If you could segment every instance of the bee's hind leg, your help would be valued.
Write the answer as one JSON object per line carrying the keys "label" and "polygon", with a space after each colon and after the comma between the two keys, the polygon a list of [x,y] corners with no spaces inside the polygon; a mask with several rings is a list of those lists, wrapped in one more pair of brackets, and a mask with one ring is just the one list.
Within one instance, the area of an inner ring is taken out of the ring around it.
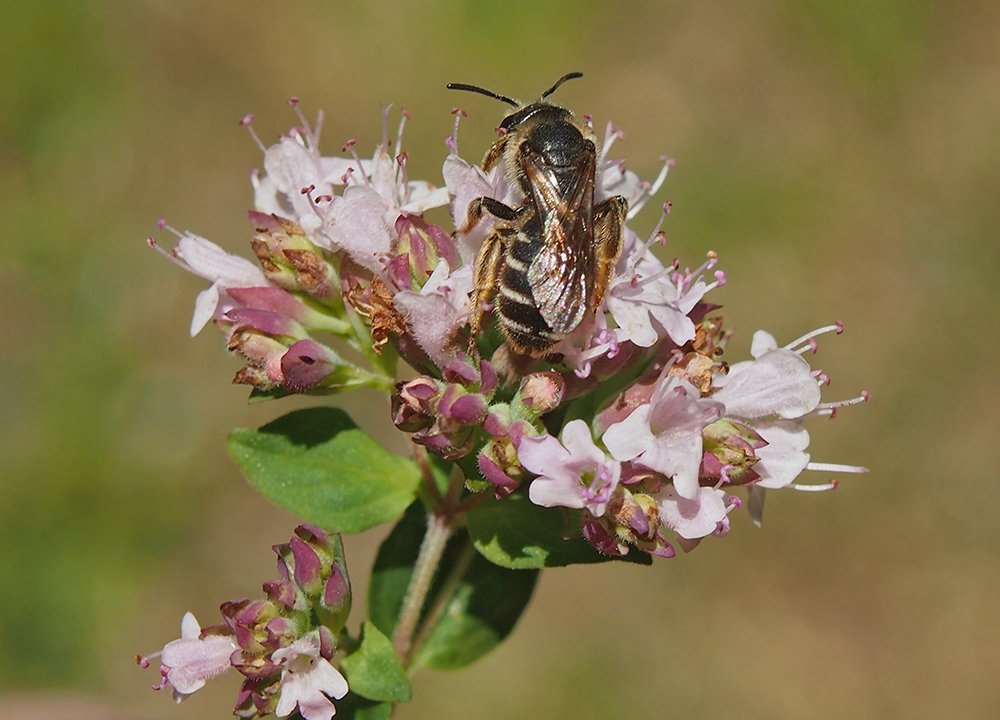
{"label": "bee's hind leg", "polygon": [[598,309],[609,284],[616,263],[621,253],[623,243],[625,222],[628,209],[628,203],[623,196],[614,196],[594,206],[594,240],[596,268],[592,300],[594,311]]}

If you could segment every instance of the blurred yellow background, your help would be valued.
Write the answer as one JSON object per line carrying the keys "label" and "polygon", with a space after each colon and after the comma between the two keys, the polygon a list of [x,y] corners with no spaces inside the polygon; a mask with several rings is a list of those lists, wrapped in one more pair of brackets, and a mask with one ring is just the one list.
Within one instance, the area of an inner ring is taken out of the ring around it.
{"label": "blurred yellow background", "polygon": [[[482,662],[456,674],[422,673],[400,718],[1000,718],[1000,580],[998,319],[1000,187],[1000,4],[927,1],[718,3],[246,2],[148,2],[3,4],[0,14],[0,211],[2,222],[0,388],[0,717],[192,720],[227,716],[239,682],[226,676],[176,709],[132,659],[176,636],[185,609],[213,623],[221,600],[254,595],[274,570],[270,545],[287,539],[296,519],[270,507],[245,486],[223,448],[228,428],[258,425],[308,401],[247,406],[245,389],[228,384],[237,367],[211,328],[193,340],[186,337],[194,296],[204,285],[146,249],[158,217],[248,255],[249,170],[261,156],[236,121],[250,110],[266,142],[296,122],[284,99],[297,94],[307,115],[325,109],[324,148],[331,155],[351,136],[366,153],[380,137],[380,104],[393,102],[414,112],[407,133],[411,176],[438,180],[454,104],[470,111],[459,138],[464,157],[479,159],[505,109],[499,102],[445,91],[447,81],[473,82],[518,97],[533,97],[566,71],[587,75],[559,90],[557,101],[626,131],[618,150],[643,177],[655,176],[662,153],[678,159],[660,198],[674,200],[665,255],[697,265],[708,248],[719,252],[730,283],[712,296],[737,332],[730,358],[744,357],[753,330],[764,326],[784,341],[838,318],[848,326],[842,338],[823,338],[815,363],[832,375],[828,400],[871,389],[873,402],[812,426],[814,460],[870,465],[870,476],[846,478],[835,494],[771,493],[763,531],[739,517],[730,536],[653,567],[603,566],[547,571],[527,614],[508,642]],[[394,443],[383,398],[361,392],[342,401],[365,427]],[[380,533],[347,544],[354,582],[362,588]],[[655,202],[632,223],[642,235],[656,222]]]}

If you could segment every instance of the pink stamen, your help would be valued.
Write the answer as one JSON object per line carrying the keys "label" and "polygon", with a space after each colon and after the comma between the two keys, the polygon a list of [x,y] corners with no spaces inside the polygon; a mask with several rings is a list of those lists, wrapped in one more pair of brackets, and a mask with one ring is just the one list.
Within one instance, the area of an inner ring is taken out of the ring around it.
{"label": "pink stamen", "polygon": [[356,148],[356,139],[352,138],[346,142],[342,148],[343,153],[349,151],[355,162],[360,175],[366,185],[371,185],[371,181],[364,169],[360,158]]}
{"label": "pink stamen", "polygon": [[255,118],[254,114],[248,113],[239,120],[239,126],[246,128],[252,139],[262,153],[266,152],[266,147],[260,139],[251,125]]}

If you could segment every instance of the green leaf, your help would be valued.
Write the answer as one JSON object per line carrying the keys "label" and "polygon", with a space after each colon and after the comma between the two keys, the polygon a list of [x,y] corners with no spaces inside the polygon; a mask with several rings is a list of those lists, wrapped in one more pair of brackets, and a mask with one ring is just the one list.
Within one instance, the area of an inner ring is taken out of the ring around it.
{"label": "green leaf", "polygon": [[[485,560],[475,552],[466,533],[461,530],[448,544],[432,586],[418,628],[424,624],[431,612],[437,618],[433,628],[417,634],[422,641],[415,655],[414,664],[439,669],[454,669],[466,666],[489,652],[509,634],[527,605],[537,579],[537,573],[508,570]],[[391,635],[396,624],[426,527],[426,512],[418,505],[413,505],[383,543],[377,556],[368,591],[369,616],[372,622],[387,635]]]}
{"label": "green leaf", "polygon": [[389,639],[370,622],[365,622],[362,629],[362,637],[360,647],[341,662],[351,691],[371,700],[383,702],[403,702],[410,699],[411,689],[409,679],[396,654]]}
{"label": "green leaf", "polygon": [[344,698],[335,702],[336,710],[336,719],[341,720],[390,720],[393,705],[387,702],[383,703],[368,700],[355,693],[351,692]]}
{"label": "green leaf", "polygon": [[398,518],[413,501],[420,474],[412,461],[389,453],[355,424],[344,411],[334,408],[312,408],[292,412],[256,430],[246,429],[235,430],[230,434],[228,445],[231,454],[251,484],[271,501],[330,531],[356,533]]}
{"label": "green leaf", "polygon": [[528,604],[538,578],[538,571],[519,571],[503,568],[488,561],[476,552],[464,531],[456,541],[461,543],[461,551],[456,561],[456,568],[468,562],[468,568],[449,594],[438,620],[419,647],[414,664],[442,670],[458,669],[472,663],[489,652],[508,636]]}
{"label": "green leaf", "polygon": [[651,564],[648,554],[633,550],[624,558],[614,558],[599,554],[579,533],[579,511],[562,511],[535,505],[522,495],[512,495],[502,500],[483,503],[470,510],[468,517],[468,530],[477,550],[489,561],[505,568],[530,569],[586,563],[597,563],[617,559],[644,564]]}

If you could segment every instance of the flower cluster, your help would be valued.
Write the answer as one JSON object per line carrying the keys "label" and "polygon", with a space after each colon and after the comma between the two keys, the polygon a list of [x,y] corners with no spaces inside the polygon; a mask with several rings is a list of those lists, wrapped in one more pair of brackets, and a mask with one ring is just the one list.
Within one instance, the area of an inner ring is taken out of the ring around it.
{"label": "flower cluster", "polygon": [[[253,248],[259,268],[188,232],[167,255],[213,284],[198,297],[192,333],[212,319],[227,335],[229,348],[247,363],[235,379],[267,394],[335,392],[364,385],[391,393],[393,423],[430,451],[461,466],[468,492],[491,491],[499,500],[527,485],[527,497],[537,505],[575,510],[581,533],[599,552],[620,557],[633,547],[662,557],[675,554],[673,539],[687,550],[707,536],[727,534],[730,512],[745,502],[733,492],[745,488],[752,517],[758,522],[766,488],[829,489],[836,484],[805,485],[796,481],[803,470],[865,472],[864,468],[811,462],[804,420],[868,399],[867,393],[843,402],[821,403],[820,390],[827,376],[810,368],[802,354],[816,348],[816,337],[842,327],[823,327],[784,347],[762,330],[753,337],[750,360],[730,365],[721,358],[729,335],[707,294],[726,283],[714,251],[694,269],[661,262],[651,249],[666,240],[662,228],[670,203],[645,241],[628,226],[602,303],[541,360],[512,356],[488,322],[481,337],[470,337],[474,268],[481,244],[496,220],[488,215],[473,228],[464,228],[471,201],[488,196],[515,207],[523,198],[500,162],[488,172],[458,156],[458,110],[442,170],[445,188],[409,178],[402,136],[408,114],[404,112],[394,141],[390,141],[386,113],[382,139],[370,159],[359,157],[354,140],[343,144],[341,156],[324,156],[319,149],[320,118],[312,127],[299,113],[300,125],[264,152],[264,174],[254,173]],[[657,179],[645,183],[609,153],[622,134],[609,124],[598,152],[594,201],[624,196],[630,221],[660,188],[673,162],[665,158]],[[426,210],[447,205],[451,231],[425,217]],[[417,373],[402,382],[395,380],[399,356]]]}
{"label": "flower cluster", "polygon": [[307,720],[329,720],[336,712],[330,698],[341,699],[349,692],[346,680],[331,663],[337,647],[337,640],[350,612],[351,592],[339,536],[329,536],[316,526],[300,525],[289,542],[273,547],[278,556],[279,578],[263,583],[266,599],[227,601],[220,606],[223,624],[202,629],[192,613],[184,614],[180,638],[167,643],[159,653],[137,659],[146,668],[158,657],[162,678],[156,689],[170,687],[178,703],[204,686],[207,681],[233,668],[245,677],[233,713],[242,718],[253,718],[272,713],[283,718],[296,709]]}

